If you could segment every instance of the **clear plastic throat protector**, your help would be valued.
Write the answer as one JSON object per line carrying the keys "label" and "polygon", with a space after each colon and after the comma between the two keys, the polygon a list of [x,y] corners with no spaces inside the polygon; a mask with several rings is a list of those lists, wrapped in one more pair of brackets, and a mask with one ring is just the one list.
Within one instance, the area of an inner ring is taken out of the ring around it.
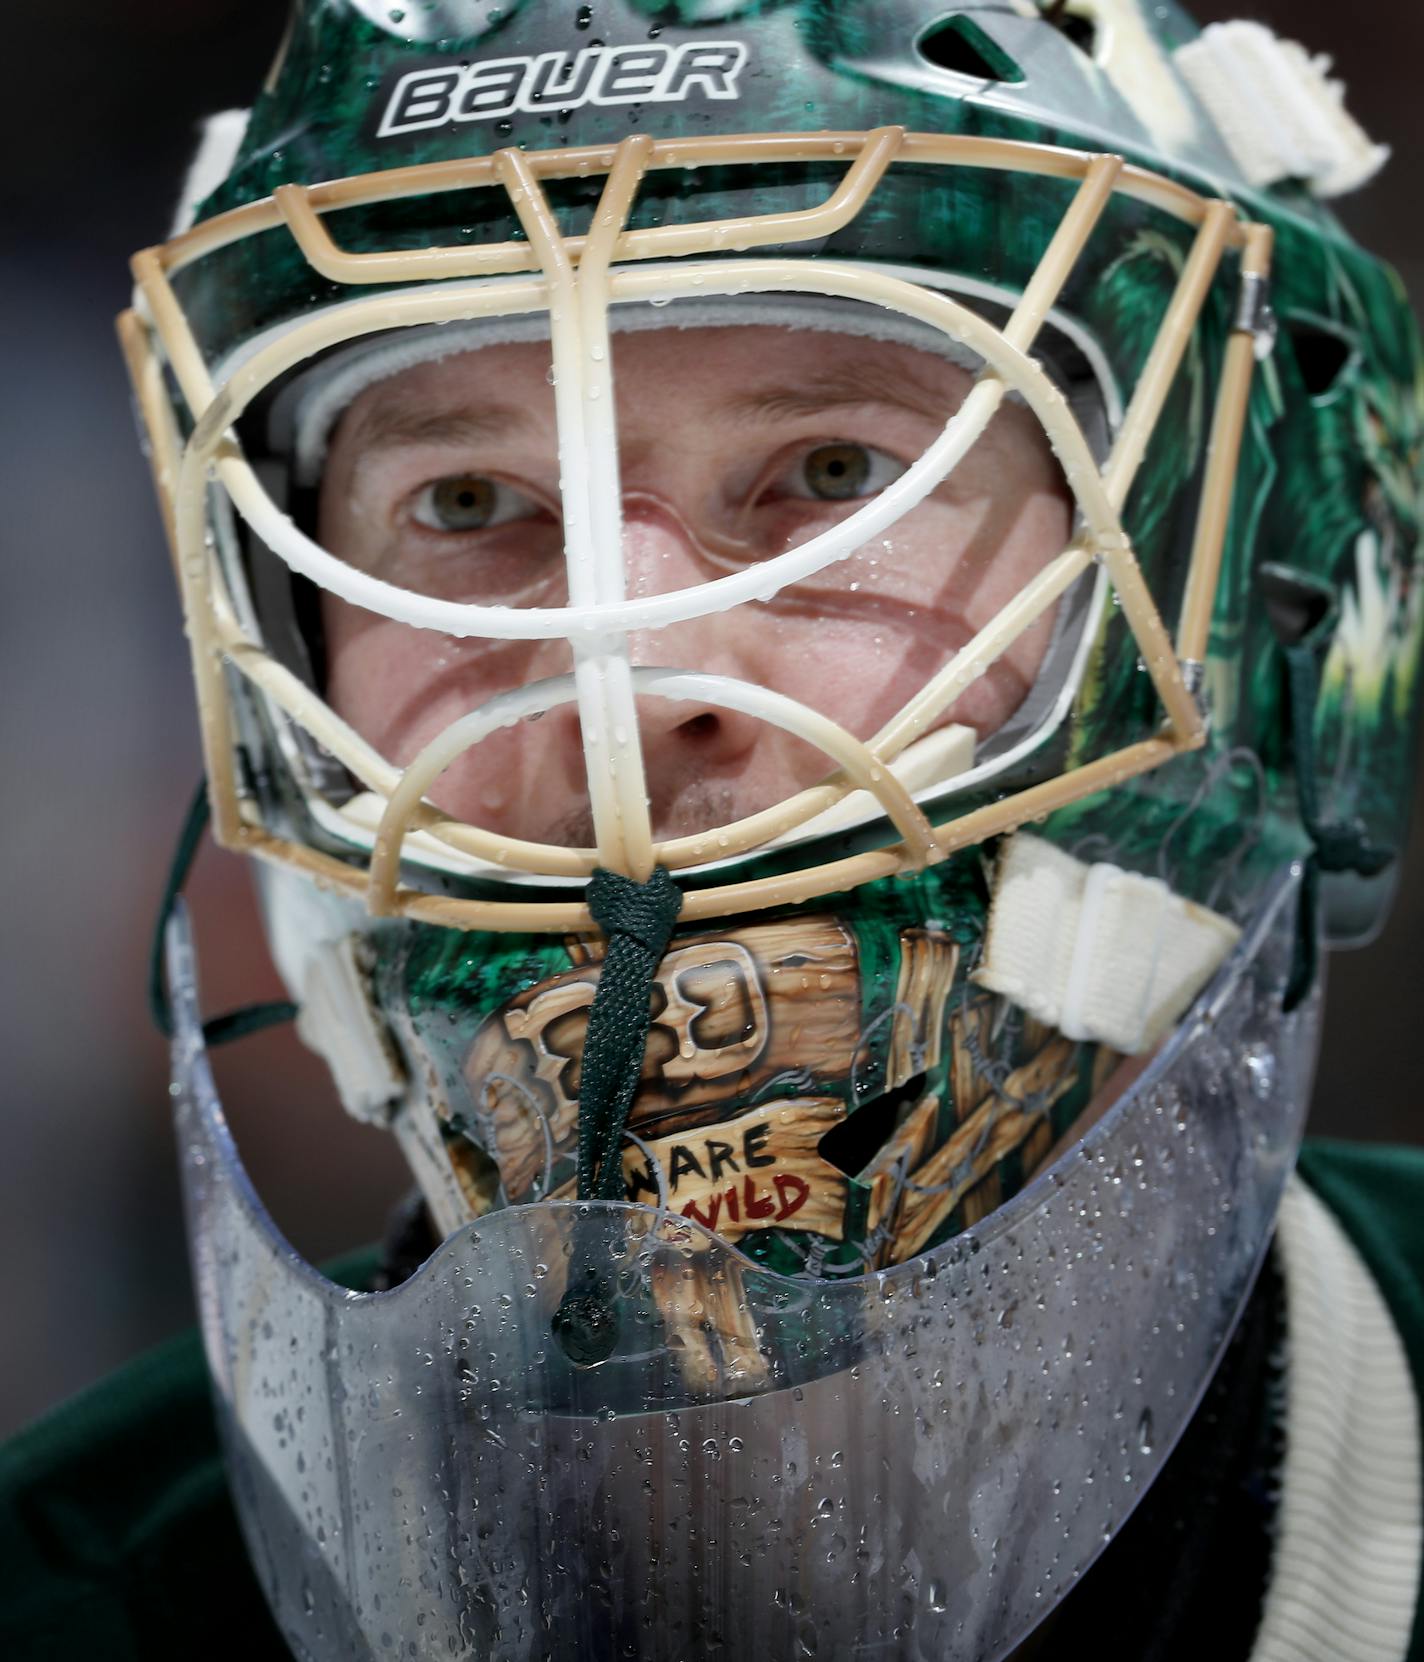
{"label": "clear plastic throat protector", "polygon": [[[203,1331],[239,1514],[262,1586],[298,1658],[905,1658],[992,1662],[1009,1654],[1088,1569],[1156,1475],[1197,1403],[1255,1279],[1302,1127],[1319,1005],[1281,1009],[1295,941],[1297,872],[1275,882],[1232,957],[1148,1066],[1066,1153],[981,1225],[905,1265],[833,1283],[770,1273],[689,1220],[644,1206],[547,1202],[500,1209],[452,1236],[409,1282],[385,1294],[355,1295],[323,1279],[283,1241],[246,1178],[216,1096],[200,1035],[190,938],[180,917],[170,931],[176,1114]],[[618,1347],[601,1366],[576,1367],[550,1333],[571,1267],[601,1253],[620,1308]]]}

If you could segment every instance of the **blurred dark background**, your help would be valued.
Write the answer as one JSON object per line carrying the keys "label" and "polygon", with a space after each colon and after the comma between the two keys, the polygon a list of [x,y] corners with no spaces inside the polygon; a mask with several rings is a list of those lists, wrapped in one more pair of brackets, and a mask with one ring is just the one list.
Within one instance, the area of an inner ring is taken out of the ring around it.
{"label": "blurred dark background", "polygon": [[[198,775],[198,748],[181,623],[147,471],[139,456],[111,318],[128,299],[127,255],[164,236],[200,116],[250,101],[282,32],[284,0],[70,0],[57,33],[52,8],[20,7],[7,17],[5,241],[0,248],[0,586],[0,748],[7,791],[0,823],[4,996],[0,1003],[0,1260],[5,1266],[0,1435],[192,1318],[167,1103],[165,1049],[150,1026],[144,996],[148,936],[176,830]],[[300,1251],[319,1259],[376,1234],[404,1179],[393,1144],[347,1120],[332,1102],[320,1067],[285,1033],[246,1041],[222,1057],[223,1087],[256,1185]],[[1390,928],[1373,947],[1332,961],[1327,1029],[1312,1123],[1317,1133],[1422,1141],[1413,1035],[1424,916],[1424,862],[1418,838]],[[1424,60],[1424,8],[1391,1],[1269,0],[1248,12],[1336,59],[1356,113],[1396,154],[1384,177],[1342,211],[1359,238],[1394,260],[1417,296],[1424,296],[1424,217],[1420,213],[1418,64]],[[206,853],[195,877],[207,1008],[279,995],[254,918],[245,871],[231,856]],[[1202,21],[1244,14],[1229,4],[1194,7]]]}

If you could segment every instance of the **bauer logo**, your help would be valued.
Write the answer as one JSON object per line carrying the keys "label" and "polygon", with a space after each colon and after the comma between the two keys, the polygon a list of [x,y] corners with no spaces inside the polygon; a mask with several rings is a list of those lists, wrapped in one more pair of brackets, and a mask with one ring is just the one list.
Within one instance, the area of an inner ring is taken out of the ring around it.
{"label": "bauer logo", "polygon": [[376,134],[382,138],[461,123],[493,119],[519,112],[548,112],[584,106],[679,101],[695,96],[718,100],[738,98],[737,79],[746,58],[745,46],[739,41],[702,41],[677,45],[655,43],[610,47],[603,46],[481,61],[459,66],[426,67],[405,73],[394,86]]}

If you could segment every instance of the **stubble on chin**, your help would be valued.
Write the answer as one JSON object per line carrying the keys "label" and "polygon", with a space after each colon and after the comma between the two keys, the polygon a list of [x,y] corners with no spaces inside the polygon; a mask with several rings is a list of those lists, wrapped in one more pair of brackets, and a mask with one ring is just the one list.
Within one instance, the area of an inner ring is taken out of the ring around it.
{"label": "stubble on chin", "polygon": [[[745,801],[733,786],[693,779],[669,795],[652,795],[651,804],[654,838],[658,841],[705,832],[751,813],[770,804]],[[587,803],[582,803],[556,819],[536,827],[529,837],[563,848],[593,848],[595,841],[592,813]]]}

